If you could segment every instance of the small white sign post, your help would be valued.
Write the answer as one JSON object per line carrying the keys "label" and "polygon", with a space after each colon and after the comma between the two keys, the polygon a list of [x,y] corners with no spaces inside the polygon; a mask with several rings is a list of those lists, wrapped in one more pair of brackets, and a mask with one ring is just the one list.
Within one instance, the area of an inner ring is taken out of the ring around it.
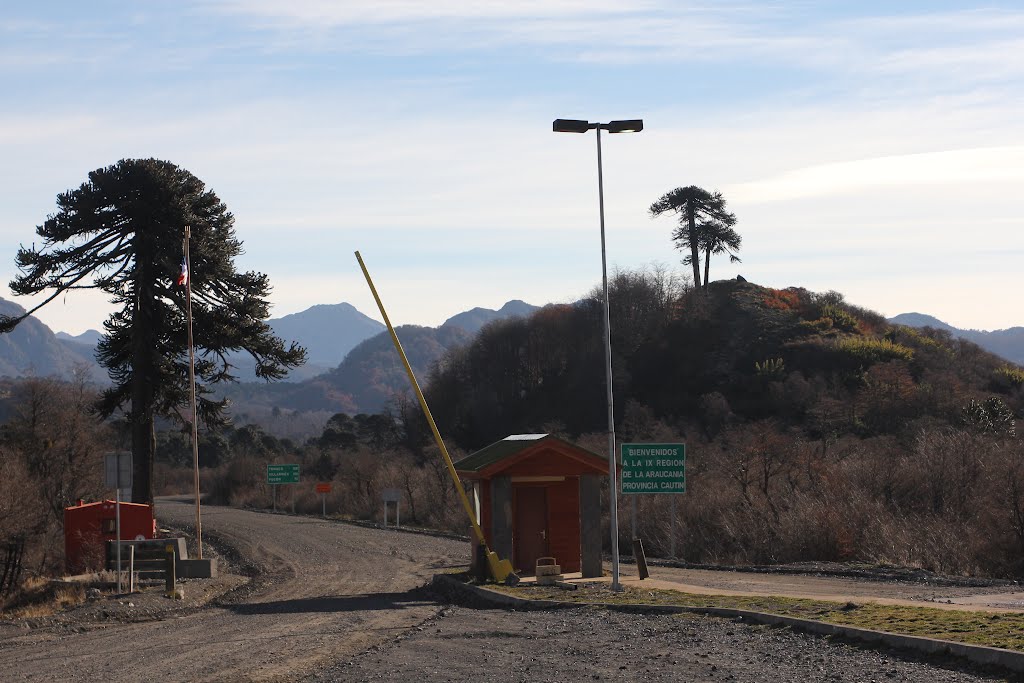
{"label": "small white sign post", "polygon": [[384,526],[386,529],[388,522],[388,504],[392,502],[395,503],[396,528],[400,528],[400,510],[401,490],[396,488],[387,488],[382,490],[382,498],[384,502]]}
{"label": "small white sign post", "polygon": [[117,586],[118,594],[122,594],[121,536],[120,506],[122,489],[130,489],[132,485],[132,457],[130,453],[112,453],[105,456],[105,482],[107,486],[115,489],[115,533]]}

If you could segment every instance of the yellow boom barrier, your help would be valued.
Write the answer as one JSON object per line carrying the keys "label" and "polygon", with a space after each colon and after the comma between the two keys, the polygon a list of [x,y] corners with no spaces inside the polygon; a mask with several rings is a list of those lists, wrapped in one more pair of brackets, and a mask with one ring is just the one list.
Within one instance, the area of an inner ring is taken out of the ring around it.
{"label": "yellow boom barrier", "polygon": [[465,511],[470,519],[473,531],[480,546],[484,548],[491,574],[497,582],[515,583],[519,580],[512,567],[510,561],[500,559],[497,554],[489,549],[465,490],[457,474],[452,461],[429,409],[410,364],[386,312],[366,267],[359,252],[355,251],[355,255],[369,287],[386,325],[394,345],[401,359],[419,403],[433,434],[436,443],[441,453]]}

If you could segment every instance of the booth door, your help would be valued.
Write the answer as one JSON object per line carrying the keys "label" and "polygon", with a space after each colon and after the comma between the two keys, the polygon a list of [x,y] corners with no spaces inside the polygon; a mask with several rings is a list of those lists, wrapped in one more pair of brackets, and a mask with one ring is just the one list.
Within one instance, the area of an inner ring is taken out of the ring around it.
{"label": "booth door", "polygon": [[550,535],[548,525],[547,487],[533,486],[517,486],[515,490],[514,504],[515,508],[514,534],[514,544],[515,566],[518,571],[532,575],[535,571],[537,558],[548,556],[548,540]]}

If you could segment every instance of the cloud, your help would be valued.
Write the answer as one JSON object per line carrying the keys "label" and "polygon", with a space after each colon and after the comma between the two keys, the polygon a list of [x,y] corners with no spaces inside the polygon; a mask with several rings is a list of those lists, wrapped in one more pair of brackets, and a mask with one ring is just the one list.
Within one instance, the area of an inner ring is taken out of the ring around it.
{"label": "cloud", "polygon": [[780,65],[874,75],[932,74],[955,66],[967,76],[986,79],[1010,77],[1022,73],[1020,31],[1024,24],[1024,12],[995,9],[929,11],[914,13],[884,13],[853,19],[781,5],[753,5],[738,3],[701,4],[665,2],[620,3],[567,0],[487,1],[468,3],[452,0],[424,3],[413,0],[381,1],[371,3],[310,0],[283,3],[272,0],[232,0],[226,3],[200,4],[208,12],[237,17],[255,29],[270,32],[292,48],[299,45],[285,36],[343,34],[344,40],[315,40],[307,44],[316,49],[335,51],[373,50],[385,53],[403,54],[493,49],[497,46],[540,46],[547,49],[549,59],[607,63],[737,63],[756,58]]}
{"label": "cloud", "polygon": [[980,185],[1007,184],[1018,186],[1024,179],[1024,146],[1001,147],[959,150],[883,157],[811,166],[787,172],[771,178],[733,185],[728,188],[729,195],[740,201],[751,202],[784,201],[825,195],[859,193],[876,188],[898,189],[907,186],[976,184]]}
{"label": "cloud", "polygon": [[335,26],[398,23],[443,19],[504,19],[530,17],[576,16],[590,14],[626,14],[658,6],[653,2],[633,2],[628,6],[609,0],[487,0],[469,3],[458,0],[436,0],[426,3],[415,0],[379,0],[372,2],[325,0],[294,0],[285,4],[273,0],[228,0],[227,2],[207,3],[209,11],[232,13],[288,22],[298,25]]}

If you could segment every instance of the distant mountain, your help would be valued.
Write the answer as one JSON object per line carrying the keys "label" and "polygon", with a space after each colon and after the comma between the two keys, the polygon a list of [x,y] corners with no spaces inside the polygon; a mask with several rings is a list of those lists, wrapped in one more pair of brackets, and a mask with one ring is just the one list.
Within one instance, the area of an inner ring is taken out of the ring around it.
{"label": "distant mountain", "polygon": [[[354,346],[384,329],[384,325],[364,315],[347,302],[331,305],[316,305],[304,311],[279,318],[272,318],[267,321],[277,336],[288,342],[294,341],[306,348],[308,355],[306,364],[290,373],[285,381],[299,382],[324,373],[337,366]],[[61,332],[56,333],[56,338],[73,349],[86,346],[78,352],[85,352],[91,357],[92,351],[102,335],[97,330],[90,330],[77,336]],[[235,368],[235,374],[240,382],[257,382],[254,360],[244,353],[232,354],[230,359]]]}
{"label": "distant mountain", "polygon": [[[354,348],[337,368],[313,381],[327,386],[332,393],[348,395],[359,412],[378,413],[395,394],[410,390],[409,381],[389,334],[385,332],[364,341]],[[424,384],[430,367],[450,348],[469,342],[474,336],[457,326],[434,328],[406,325],[395,329],[419,383]]]}
{"label": "distant mountain", "polygon": [[[224,388],[224,395],[231,400],[233,414],[254,416],[267,413],[275,408],[286,410],[344,412],[349,414],[379,412],[394,395],[410,390],[408,380],[388,333],[381,332],[359,342],[337,366],[321,375],[300,382],[284,384],[246,383]],[[479,308],[455,315],[438,328],[409,325],[397,328],[396,332],[421,385],[425,384],[429,369],[449,348],[470,342],[481,327],[491,321],[516,316],[528,316],[539,308],[520,301],[510,301],[497,311]]]}
{"label": "distant mountain", "polygon": [[[296,342],[307,349],[307,364],[289,373],[286,382],[300,382],[324,373],[339,365],[351,349],[364,340],[381,332],[385,326],[360,312],[350,304],[344,303],[329,305],[316,305],[301,312],[267,320],[275,335],[288,342]],[[246,354],[236,354],[232,359],[239,382],[259,382],[255,374],[255,363]]]}
{"label": "distant mountain", "polygon": [[919,313],[903,313],[889,319],[889,322],[914,327],[930,327],[947,331],[954,336],[971,341],[985,349],[1017,364],[1024,365],[1024,327],[1013,327],[1008,329],[992,331],[972,330],[965,330],[954,327],[932,316]]}
{"label": "distant mountain", "polygon": [[103,336],[102,333],[94,329],[90,329],[85,332],[78,335],[71,335],[65,332],[59,331],[55,333],[56,338],[62,341],[68,341],[85,345],[93,349]]}
{"label": "distant mountain", "polygon": [[505,304],[498,311],[478,307],[455,315],[446,320],[440,328],[458,327],[472,334],[476,334],[484,325],[495,320],[513,317],[527,317],[539,309],[539,307],[528,304],[520,300],[511,300]]}
{"label": "distant mountain", "polygon": [[[222,387],[222,395],[232,402],[232,415],[255,416],[273,414],[274,409],[305,412],[326,411],[330,413],[344,412],[349,414],[381,412],[391,398],[410,389],[408,378],[387,332],[383,332],[358,344],[337,368],[317,377],[299,383],[241,383]],[[408,325],[397,328],[396,332],[420,383],[425,384],[429,368],[451,347],[468,342],[473,337],[459,327],[433,328]]]}
{"label": "distant mountain", "polygon": [[900,314],[888,319],[890,323],[898,324],[916,328],[925,327],[931,327],[935,329],[941,329],[953,333],[960,330],[930,315],[913,312]]}
{"label": "distant mountain", "polygon": [[[0,335],[0,375],[11,377],[50,376],[71,377],[77,368],[84,368],[92,380],[104,381],[107,375],[97,364],[89,347],[77,342],[58,339],[47,326],[33,316],[22,321],[12,332]],[[25,314],[25,309],[17,304],[0,298],[0,314],[14,317]]]}
{"label": "distant mountain", "polygon": [[289,341],[296,341],[307,349],[308,363],[336,367],[357,344],[379,333],[386,328],[383,324],[366,316],[351,305],[345,302],[331,305],[316,305],[301,312],[268,321],[277,336]]}

